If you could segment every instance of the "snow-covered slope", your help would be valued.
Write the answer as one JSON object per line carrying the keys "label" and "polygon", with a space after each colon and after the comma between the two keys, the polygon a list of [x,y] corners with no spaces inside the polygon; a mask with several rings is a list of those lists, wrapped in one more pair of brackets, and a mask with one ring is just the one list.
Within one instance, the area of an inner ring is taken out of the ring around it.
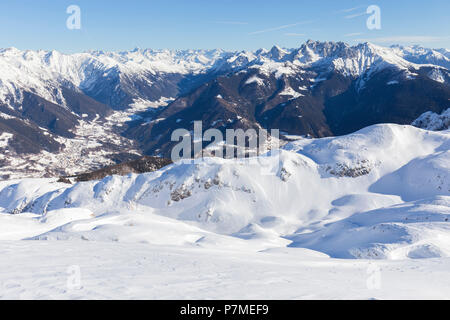
{"label": "snow-covered slope", "polygon": [[429,111],[424,113],[413,122],[412,125],[423,129],[432,130],[442,130],[449,129],[450,125],[450,107],[439,114]]}
{"label": "snow-covered slope", "polygon": [[[69,186],[48,180],[28,179],[0,183],[0,205],[5,221],[40,226],[27,228],[29,234],[11,232],[12,238],[108,240],[174,244],[187,243],[203,245],[244,242],[260,248],[290,245],[315,249],[336,257],[353,258],[381,256],[387,258],[431,256],[448,256],[450,252],[448,212],[450,195],[449,162],[450,132],[428,132],[410,126],[388,125],[375,125],[350,135],[335,138],[305,139],[293,142],[273,154],[252,159],[230,160],[207,158],[201,161],[174,164],[155,172],[146,174],[108,177],[100,181],[84,182]],[[84,214],[76,213],[77,208],[93,217],[87,219]],[[159,220],[166,221],[163,228],[159,227]],[[350,233],[356,236],[348,238]]]}
{"label": "snow-covered slope", "polygon": [[[224,299],[228,298],[257,299],[364,299],[433,298],[445,299],[449,297],[450,217],[450,131],[429,131],[409,126],[384,124],[372,126],[346,136],[318,139],[303,139],[291,142],[281,150],[256,158],[236,160],[208,158],[203,161],[176,163],[147,174],[108,177],[98,181],[82,182],[71,185],[59,183],[54,179],[25,179],[0,182],[0,298],[69,298]],[[73,276],[78,274],[79,282],[73,281]]]}
{"label": "snow-covered slope", "polygon": [[[299,247],[305,247],[326,253],[334,257],[349,258],[384,259],[410,259],[441,257],[450,255],[450,227],[449,223],[450,213],[450,198],[446,196],[439,196],[385,207],[379,209],[357,213],[345,219],[332,223],[313,233],[296,235],[291,238],[294,242],[290,246]],[[349,198],[344,200],[353,201]]]}
{"label": "snow-covered slope", "polygon": [[398,55],[409,61],[419,64],[431,64],[441,66],[450,69],[450,64],[449,51],[446,49],[432,49],[426,48],[419,46],[403,46],[395,45],[391,47],[397,55]]}
{"label": "snow-covered slope", "polygon": [[450,293],[449,258],[394,261],[352,260],[331,259],[310,250],[297,248],[274,249],[257,252],[234,249],[203,250],[198,247],[153,245],[146,243],[99,242],[85,241],[74,242],[60,241],[50,242],[40,241],[1,241],[0,246],[0,267],[1,299],[195,299],[263,299],[371,299],[448,299]]}

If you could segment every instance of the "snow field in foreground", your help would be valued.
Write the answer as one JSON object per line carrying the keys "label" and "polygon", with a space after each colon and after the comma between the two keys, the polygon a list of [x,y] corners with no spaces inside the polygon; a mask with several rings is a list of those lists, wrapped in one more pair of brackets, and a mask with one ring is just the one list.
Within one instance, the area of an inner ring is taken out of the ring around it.
{"label": "snow field in foreground", "polygon": [[420,299],[447,299],[450,295],[450,278],[448,274],[450,258],[395,261],[351,260],[341,260],[322,257],[306,249],[276,249],[265,252],[249,252],[161,246],[131,243],[60,241],[1,241],[0,246],[0,299],[7,299]]}

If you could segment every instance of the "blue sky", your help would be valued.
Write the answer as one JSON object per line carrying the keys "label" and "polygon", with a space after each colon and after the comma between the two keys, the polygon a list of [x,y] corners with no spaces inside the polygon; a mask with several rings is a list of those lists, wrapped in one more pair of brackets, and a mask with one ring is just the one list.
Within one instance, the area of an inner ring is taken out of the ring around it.
{"label": "blue sky", "polygon": [[[383,45],[400,44],[420,44],[432,48],[450,47],[450,0],[432,0],[358,1],[352,0],[326,1],[280,0],[275,1],[231,0],[130,0],[124,1],[108,0],[2,0],[0,4],[0,47],[16,47],[20,49],[54,49],[68,53],[89,50],[127,50],[135,48],[164,48],[175,49],[198,48],[221,48],[229,50],[268,48],[275,44],[285,47],[297,47],[307,39],[343,41],[353,44],[358,42],[369,41]],[[69,16],[66,12],[67,6],[77,4],[81,10],[81,30],[68,30],[65,22]],[[369,15],[365,13],[368,5],[379,5],[381,12],[381,30],[370,30],[365,26]]]}

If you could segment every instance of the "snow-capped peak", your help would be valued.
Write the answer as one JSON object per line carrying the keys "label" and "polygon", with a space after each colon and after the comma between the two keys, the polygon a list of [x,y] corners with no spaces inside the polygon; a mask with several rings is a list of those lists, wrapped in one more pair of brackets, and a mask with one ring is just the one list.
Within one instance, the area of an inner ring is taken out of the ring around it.
{"label": "snow-capped peak", "polygon": [[224,72],[258,66],[268,72],[275,72],[279,75],[299,72],[299,68],[309,68],[317,66],[328,71],[336,70],[346,76],[359,77],[368,70],[374,71],[387,67],[392,67],[404,70],[423,64],[439,66],[449,68],[450,62],[447,49],[435,50],[418,47],[405,47],[395,46],[388,48],[366,43],[351,46],[342,42],[323,42],[309,40],[297,49],[286,49],[275,45],[269,50],[262,49],[253,51],[230,52],[218,49],[214,50],[158,50],[137,48],[131,51],[117,52],[92,51],[83,53],[65,54],[57,51],[29,50],[23,51],[13,47],[0,50],[0,101],[12,105],[21,103],[21,90],[31,91],[52,102],[64,105],[60,90],[61,84],[80,90],[88,90],[96,83],[104,78],[114,76],[119,77],[123,76],[140,79],[151,84],[148,75],[175,74],[180,75],[197,74],[211,72]]}
{"label": "snow-capped peak", "polygon": [[289,52],[276,45],[275,44],[269,52],[269,57],[275,60],[280,60]]}

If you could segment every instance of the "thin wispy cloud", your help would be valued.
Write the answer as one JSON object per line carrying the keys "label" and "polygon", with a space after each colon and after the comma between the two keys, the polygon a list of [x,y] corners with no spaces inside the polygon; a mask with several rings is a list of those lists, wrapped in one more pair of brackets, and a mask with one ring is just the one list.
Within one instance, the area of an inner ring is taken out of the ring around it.
{"label": "thin wispy cloud", "polygon": [[345,16],[344,18],[347,19],[351,19],[362,16],[368,14],[365,12],[361,12],[363,13],[358,13]]}
{"label": "thin wispy cloud", "polygon": [[359,36],[363,34],[364,33],[358,32],[354,33],[349,33],[344,35],[344,37],[350,37]]}
{"label": "thin wispy cloud", "polygon": [[450,39],[450,36],[446,37],[432,36],[391,36],[389,37],[364,38],[358,39],[354,39],[357,41],[362,42],[369,41],[367,42],[382,43],[424,43],[437,42]]}
{"label": "thin wispy cloud", "polygon": [[295,26],[307,24],[313,22],[311,21],[302,21],[304,22],[299,22],[291,24],[283,25],[271,28],[260,30],[248,33],[250,35],[260,34],[269,32],[281,30],[293,27]]}
{"label": "thin wispy cloud", "polygon": [[344,9],[337,11],[337,13],[346,13],[354,11],[361,8],[366,7],[364,6],[360,5],[362,6],[357,6],[352,8]]}
{"label": "thin wispy cloud", "polygon": [[250,24],[248,22],[240,21],[214,21],[212,22],[218,24],[235,25],[246,25]]}
{"label": "thin wispy cloud", "polygon": [[300,36],[305,36],[305,34],[299,33],[286,33],[283,35],[288,36],[293,36],[291,37]]}

